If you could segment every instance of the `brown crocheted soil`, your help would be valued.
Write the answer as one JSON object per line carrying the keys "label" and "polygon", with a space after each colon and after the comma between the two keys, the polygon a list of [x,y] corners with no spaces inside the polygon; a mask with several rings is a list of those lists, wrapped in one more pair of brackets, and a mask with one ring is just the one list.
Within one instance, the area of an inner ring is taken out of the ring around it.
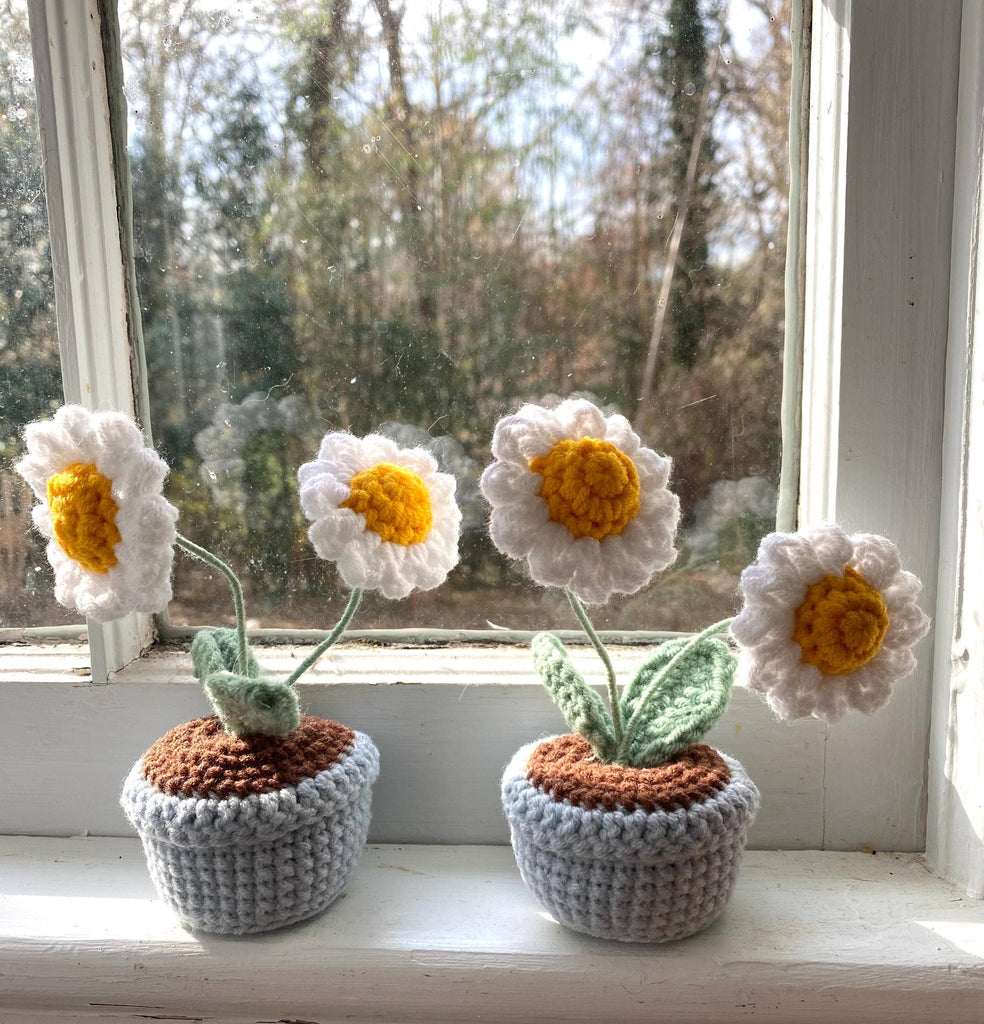
{"label": "brown crocheted soil", "polygon": [[528,761],[526,777],[530,783],[557,799],[591,809],[597,808],[653,811],[658,808],[666,810],[689,806],[724,788],[731,780],[730,770],[719,753],[708,745],[694,744],[667,762],[654,768],[636,768],[597,761],[589,743],[582,736],[570,734],[539,743]]}
{"label": "brown crocheted soil", "polygon": [[185,797],[213,795],[224,798],[234,794],[241,797],[291,786],[330,767],[355,744],[355,733],[345,725],[313,716],[302,716],[298,728],[281,737],[257,735],[239,737],[227,735],[217,717],[200,718],[177,726],[154,743],[144,755],[142,765],[145,779],[161,792]]}

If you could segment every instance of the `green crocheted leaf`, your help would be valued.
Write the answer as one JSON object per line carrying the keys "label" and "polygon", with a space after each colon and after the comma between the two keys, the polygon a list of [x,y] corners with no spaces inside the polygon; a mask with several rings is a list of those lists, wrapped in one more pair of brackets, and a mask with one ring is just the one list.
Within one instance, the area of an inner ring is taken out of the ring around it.
{"label": "green crocheted leaf", "polygon": [[[727,645],[718,639],[705,638],[694,643],[688,638],[666,642],[644,662],[622,696],[620,708],[625,725],[618,761],[636,767],[652,767],[664,762],[704,736],[713,726],[726,708],[731,690],[737,662]],[[693,645],[660,680],[660,673],[687,645]]]}
{"label": "green crocheted leaf", "polygon": [[208,675],[203,682],[204,690],[227,733],[238,736],[261,734],[271,736],[287,735],[299,726],[300,712],[297,694],[293,687],[274,681],[245,677],[221,671]]}
{"label": "green crocheted leaf", "polygon": [[297,728],[300,718],[299,702],[294,688],[283,683],[259,678],[259,664],[248,648],[246,674],[236,673],[239,652],[237,632],[232,629],[201,630],[194,639],[191,650],[194,673],[202,682],[206,695],[228,734],[239,736],[260,734],[274,736],[287,734]]}
{"label": "green crocheted leaf", "polygon": [[197,678],[204,681],[207,676],[218,671],[240,672],[249,677],[259,677],[259,666],[251,650],[247,646],[247,665],[243,667],[237,665],[239,652],[237,631],[228,627],[201,631],[194,637],[191,650],[194,673]]}
{"label": "green crocheted leaf", "polygon": [[600,698],[588,685],[571,663],[567,652],[560,640],[548,633],[541,633],[534,637],[531,647],[535,666],[547,690],[563,715],[569,727],[587,740],[602,761],[610,762],[614,756],[616,747],[612,720],[608,710]]}

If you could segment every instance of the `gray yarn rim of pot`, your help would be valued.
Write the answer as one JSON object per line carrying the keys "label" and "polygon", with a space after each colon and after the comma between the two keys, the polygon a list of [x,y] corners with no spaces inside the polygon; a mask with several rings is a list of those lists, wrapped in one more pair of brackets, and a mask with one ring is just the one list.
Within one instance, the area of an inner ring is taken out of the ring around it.
{"label": "gray yarn rim of pot", "polygon": [[535,847],[565,856],[583,858],[613,858],[625,864],[654,865],[713,852],[752,825],[759,803],[759,791],[738,760],[721,753],[733,776],[725,788],[686,808],[626,811],[623,807],[613,811],[580,807],[567,800],[560,801],[531,784],[526,777],[526,766],[533,751],[544,739],[521,746],[505,768],[501,788],[503,809],[510,826]]}
{"label": "gray yarn rim of pot", "polygon": [[151,786],[144,777],[142,767],[143,756],[134,764],[123,785],[120,803],[129,821],[140,834],[179,847],[194,849],[267,842],[349,806],[379,775],[379,753],[370,737],[355,731],[355,744],[328,768],[294,786],[246,796],[177,796],[164,793]]}

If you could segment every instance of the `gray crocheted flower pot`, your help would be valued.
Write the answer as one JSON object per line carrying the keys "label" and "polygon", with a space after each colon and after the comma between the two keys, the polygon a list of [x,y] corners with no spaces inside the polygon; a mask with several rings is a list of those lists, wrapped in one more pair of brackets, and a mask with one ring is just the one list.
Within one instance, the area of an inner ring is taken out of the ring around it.
{"label": "gray crocheted flower pot", "polygon": [[730,772],[728,784],[686,807],[624,810],[623,806],[587,808],[565,799],[559,800],[527,779],[527,764],[538,743],[522,746],[507,767],[502,780],[502,799],[517,862],[524,881],[541,905],[565,926],[600,938],[642,942],[663,942],[682,938],[709,926],[729,900],[738,871],[746,835],[758,806],[759,792],[737,760],[720,755]]}
{"label": "gray crocheted flower pot", "polygon": [[169,793],[148,781],[144,765],[154,746],[134,765],[124,784],[120,805],[141,837],[152,880],[159,894],[189,929],[225,934],[246,934],[279,928],[310,917],[327,907],[344,889],[354,871],[366,841],[370,818],[371,788],[379,769],[378,751],[368,736],[349,730],[354,740],[328,767],[293,784],[244,796],[197,792],[187,796]]}

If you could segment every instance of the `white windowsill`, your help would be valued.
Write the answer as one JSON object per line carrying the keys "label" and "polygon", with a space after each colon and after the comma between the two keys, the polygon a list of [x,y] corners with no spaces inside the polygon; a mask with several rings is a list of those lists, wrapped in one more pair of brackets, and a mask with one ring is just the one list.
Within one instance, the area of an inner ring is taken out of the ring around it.
{"label": "white windowsill", "polygon": [[324,914],[287,930],[250,938],[224,938],[186,933],[154,895],[137,839],[0,838],[0,1018],[7,1024],[32,1021],[207,1020],[229,1024],[289,1021],[514,1022],[727,1021],[822,1022],[979,1022],[984,1001],[984,903],[965,899],[958,889],[930,875],[916,855],[748,852],[732,902],[716,924],[689,940],[663,946],[624,946],[569,933],[542,914],[522,886],[509,849],[504,847],[376,846],[368,848],[347,894]]}

